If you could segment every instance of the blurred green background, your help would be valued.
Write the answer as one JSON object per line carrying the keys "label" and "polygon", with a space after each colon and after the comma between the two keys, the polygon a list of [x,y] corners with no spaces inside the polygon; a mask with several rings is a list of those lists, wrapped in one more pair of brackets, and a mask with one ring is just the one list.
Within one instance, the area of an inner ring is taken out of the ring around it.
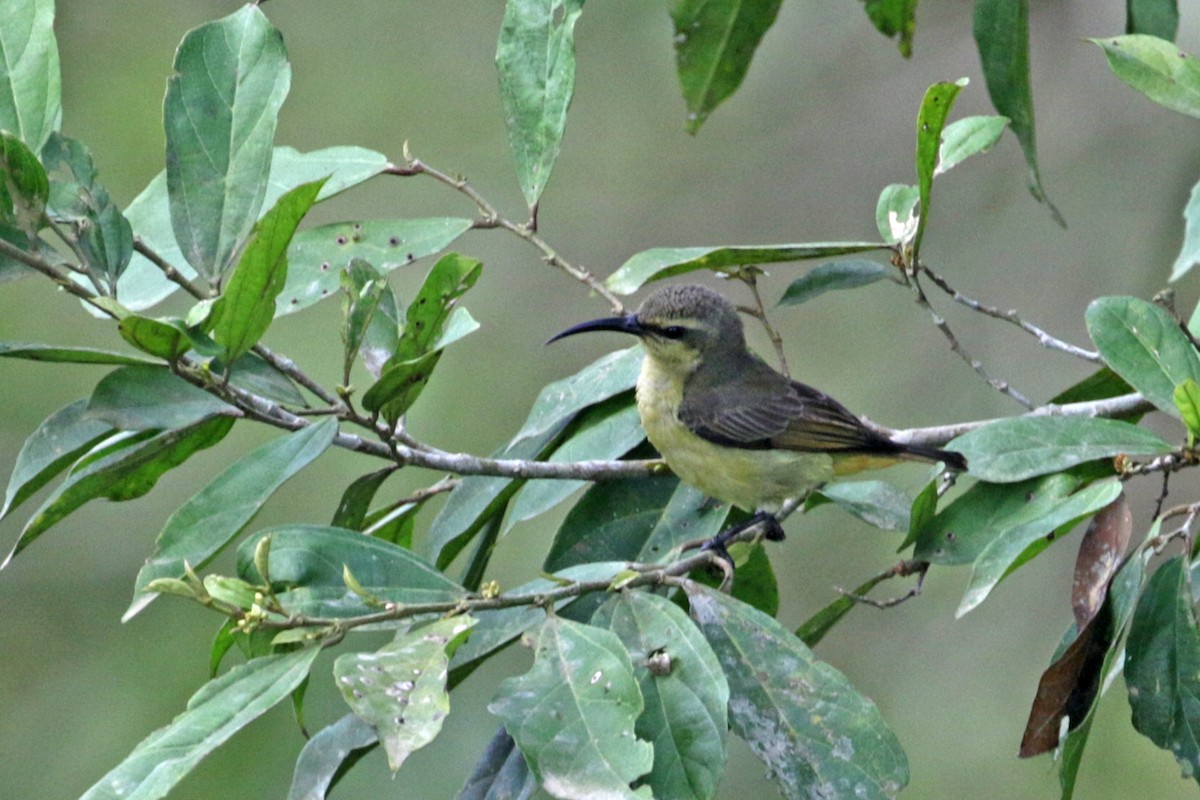
{"label": "blurred green background", "polygon": [[[874,201],[885,183],[913,180],[914,119],[924,89],[933,81],[971,77],[953,116],[990,112],[970,30],[970,4],[929,0],[919,8],[915,58],[906,62],[872,29],[855,0],[785,2],[740,91],[693,138],[685,134],[665,4],[593,0],[578,26],[578,85],[561,157],[542,203],[541,232],[568,259],[604,275],[645,247],[875,238]],[[1026,191],[1024,166],[1013,138],[938,181],[923,256],[959,289],[1085,345],[1084,307],[1102,293],[1149,296],[1163,286],[1182,235],[1181,210],[1200,172],[1195,123],[1151,104],[1111,76],[1099,49],[1082,38],[1122,32],[1124,2],[1034,3],[1032,61],[1043,177],[1071,227],[1062,231]],[[148,497],[126,504],[93,503],[61,524],[0,575],[0,798],[75,798],[177,712],[206,677],[208,645],[220,619],[169,597],[122,626],[134,577],[167,515],[227,463],[273,434],[242,423],[239,435],[166,476]],[[920,598],[889,611],[857,609],[817,650],[879,704],[909,754],[913,776],[905,798],[1058,797],[1057,774],[1048,758],[1020,762],[1015,755],[1038,678],[1070,619],[1069,588],[1075,536],[1009,578],[979,610],[954,619],[968,571],[934,569]],[[295,74],[276,140],[303,150],[357,143],[399,158],[403,140],[423,161],[462,174],[513,219],[524,214],[507,152],[492,60],[501,1],[275,0],[263,9],[284,34]],[[486,262],[483,277],[466,302],[484,328],[452,349],[410,419],[413,433],[443,448],[486,454],[516,431],[539,387],[623,343],[596,337],[543,348],[546,338],[569,323],[603,314],[606,307],[511,236],[486,230],[463,237],[457,248]],[[793,372],[878,421],[902,428],[1016,413],[1021,409],[985,386],[950,350],[905,289],[879,284],[777,312]],[[112,195],[127,204],[163,166],[162,97],[175,46],[188,28],[236,10],[234,1],[59,0],[65,131],[89,144]],[[897,540],[827,507],[788,522],[789,541],[772,549],[783,598],[780,619],[792,628],[846,587],[894,563]],[[462,686],[442,736],[391,779],[378,752],[356,767],[335,797],[452,797],[497,724],[484,708],[498,679],[527,667],[529,654],[515,647]],[[1119,681],[1101,707],[1079,778],[1079,798],[1193,797],[1171,757],[1133,732]],[[286,708],[279,708],[233,739],[170,796],[180,798],[284,797],[301,739]],[[1042,402],[1088,372],[1087,365],[1040,349],[1027,335],[942,302],[941,306],[965,345],[996,374]],[[89,392],[104,370],[4,361],[0,366],[0,466],[6,474],[26,435],[48,413]],[[122,347],[112,325],[94,320],[42,280],[0,285],[0,339]],[[314,221],[474,213],[462,198],[428,180],[379,179],[318,209]],[[345,484],[375,464],[338,451],[286,484],[253,524],[327,520]],[[339,364],[338,308],[328,303],[279,321],[266,340],[331,385]],[[513,529],[500,546],[494,573],[508,588],[535,576],[558,518]],[[760,763],[734,738],[721,798],[775,793]],[[314,730],[345,713],[322,656],[310,689],[307,722]],[[810,264],[774,266],[763,288],[772,299]],[[1178,42],[1187,51],[1200,51],[1198,20],[1185,15]],[[1134,504],[1139,525],[1146,526],[1158,486],[1146,485]],[[408,297],[427,264],[393,274],[393,286]],[[413,471],[388,484],[394,497],[435,477]],[[7,549],[36,501],[0,525]],[[910,490],[925,476],[916,468],[887,476]],[[1183,314],[1195,303],[1196,282],[1179,286]],[[1177,498],[1198,487],[1186,474],[1172,481]]]}

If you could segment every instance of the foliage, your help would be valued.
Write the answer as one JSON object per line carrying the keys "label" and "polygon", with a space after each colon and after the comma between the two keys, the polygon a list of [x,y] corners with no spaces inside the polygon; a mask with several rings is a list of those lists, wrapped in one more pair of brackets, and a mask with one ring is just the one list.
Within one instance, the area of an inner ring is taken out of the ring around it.
{"label": "foliage", "polygon": [[[634,255],[603,282],[561,256],[538,231],[538,210],[564,138],[575,78],[575,29],[584,12],[582,0],[507,0],[496,56],[509,142],[529,219],[514,223],[466,183],[402,151],[398,164],[363,147],[334,147],[303,154],[274,140],[292,77],[283,37],[257,4],[187,32],[178,48],[163,108],[166,167],[123,212],[111,200],[83,143],[63,135],[53,0],[11,0],[0,23],[0,172],[0,275],[45,277],[119,332],[132,351],[0,342],[0,357],[113,367],[88,396],[50,414],[28,438],[11,471],[0,519],[58,480],[24,527],[6,565],[91,499],[130,500],[233,429],[265,424],[281,434],[228,466],[169,517],[137,578],[127,620],[161,594],[188,600],[223,618],[210,658],[214,674],[173,721],[151,734],[84,796],[161,798],[230,736],[288,697],[300,708],[307,680],[335,681],[351,713],[319,731],[299,753],[291,797],[323,798],[350,766],[379,743],[392,771],[438,736],[455,688],[473,669],[522,637],[535,647],[530,670],[499,682],[490,709],[501,725],[459,797],[529,797],[539,786],[554,797],[713,798],[721,784],[730,730],[748,744],[786,797],[894,797],[909,780],[908,756],[877,705],[810,649],[863,598],[842,597],[791,631],[776,619],[780,599],[767,549],[736,546],[732,593],[705,586],[714,556],[688,546],[741,518],[668,475],[644,440],[632,394],[642,351],[618,351],[543,389],[521,430],[490,457],[444,451],[412,437],[403,424],[449,347],[481,327],[465,307],[485,264],[447,249],[470,228],[501,228],[536,247],[547,263],[623,312],[622,296],[669,277],[708,271],[746,283],[755,301],[751,311],[774,334],[757,282],[759,264],[822,260],[778,297],[782,308],[887,280],[912,292],[954,349],[993,386],[1031,409],[1019,417],[901,433],[911,442],[960,450],[972,465],[963,492],[935,473],[915,496],[881,480],[834,484],[788,505],[786,514],[827,504],[903,539],[911,559],[859,586],[859,595],[891,577],[969,563],[972,572],[958,614],[976,609],[1000,582],[1086,520],[1071,595],[1076,621],[1037,689],[1021,756],[1061,749],[1062,796],[1070,797],[1106,674],[1125,669],[1134,726],[1200,781],[1196,672],[1200,643],[1190,578],[1197,567],[1196,501],[1164,509],[1167,474],[1193,466],[1200,422],[1200,355],[1193,332],[1168,307],[1133,297],[1098,297],[1085,313],[1094,353],[960,294],[921,257],[942,176],[1012,130],[1025,157],[1031,190],[1057,220],[1038,170],[1029,59],[1028,1],[976,0],[973,29],[995,114],[951,120],[966,79],[931,85],[916,111],[914,183],[882,187],[875,216],[881,240],[652,248]],[[678,75],[692,133],[739,88],[780,7],[779,1],[705,2],[670,2]],[[1054,404],[1033,404],[972,359],[926,295],[927,287],[1036,336],[1042,344],[1102,367]],[[1119,78],[1162,107],[1200,117],[1200,68],[1170,42],[1178,21],[1174,2],[1130,2],[1127,34],[1094,40]],[[313,206],[382,175],[432,181],[470,199],[477,216],[303,223]],[[357,452],[365,466],[325,525],[302,521],[253,531],[254,517],[283,483],[334,447]],[[262,343],[275,320],[342,296],[340,384],[328,388]],[[503,592],[488,577],[503,532],[554,509],[586,486],[562,521],[537,581]],[[917,20],[914,0],[865,0],[867,19],[909,56]],[[1161,474],[1163,493],[1142,538],[1126,500],[1126,485]],[[450,474],[406,498],[376,501],[388,476],[408,465]],[[1200,184],[1186,210],[1187,236],[1170,278],[1182,277],[1200,258]],[[401,299],[387,282],[391,270],[437,256],[418,291]],[[430,498],[446,496],[417,553],[412,536]],[[190,307],[179,317],[142,314],[180,292]],[[356,631],[386,630],[395,638],[375,651],[361,649]],[[1173,418],[1165,435],[1138,425],[1152,408]],[[228,548],[236,548],[236,575],[206,570]],[[1148,574],[1151,557],[1180,541],[1183,551]],[[313,666],[322,648],[339,650],[329,673]],[[372,383],[359,393],[350,381],[360,360]],[[235,643],[247,660],[218,672]]]}

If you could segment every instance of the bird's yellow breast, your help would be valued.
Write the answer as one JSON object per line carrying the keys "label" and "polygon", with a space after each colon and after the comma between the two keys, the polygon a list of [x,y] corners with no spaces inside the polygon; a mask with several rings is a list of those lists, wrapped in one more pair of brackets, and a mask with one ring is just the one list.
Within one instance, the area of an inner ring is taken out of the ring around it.
{"label": "bird's yellow breast", "polygon": [[681,479],[711,496],[750,511],[759,509],[774,510],[786,499],[801,496],[834,476],[833,459],[827,454],[764,449],[744,449],[715,444],[696,435],[679,420],[678,413],[683,397],[685,372],[665,367],[648,353],[643,362],[637,385],[637,404],[646,435],[671,468]]}

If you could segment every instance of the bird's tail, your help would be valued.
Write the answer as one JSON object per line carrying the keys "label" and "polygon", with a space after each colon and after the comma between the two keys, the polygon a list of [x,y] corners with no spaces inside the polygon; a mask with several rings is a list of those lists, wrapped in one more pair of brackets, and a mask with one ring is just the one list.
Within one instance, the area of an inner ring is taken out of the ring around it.
{"label": "bird's tail", "polygon": [[921,445],[897,443],[904,457],[909,459],[933,462],[943,462],[950,469],[960,472],[966,472],[968,468],[967,460],[961,453]]}

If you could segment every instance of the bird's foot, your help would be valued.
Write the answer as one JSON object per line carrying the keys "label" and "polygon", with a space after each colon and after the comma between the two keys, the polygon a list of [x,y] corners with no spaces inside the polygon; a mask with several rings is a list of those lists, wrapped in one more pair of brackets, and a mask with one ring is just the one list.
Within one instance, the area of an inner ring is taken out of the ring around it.
{"label": "bird's foot", "polygon": [[777,518],[769,512],[759,511],[742,523],[731,526],[706,540],[699,540],[685,544],[682,549],[685,551],[698,548],[711,553],[721,562],[721,569],[730,579],[736,564],[727,549],[728,544],[751,528],[761,525],[763,538],[772,541],[783,541],[786,536]]}

